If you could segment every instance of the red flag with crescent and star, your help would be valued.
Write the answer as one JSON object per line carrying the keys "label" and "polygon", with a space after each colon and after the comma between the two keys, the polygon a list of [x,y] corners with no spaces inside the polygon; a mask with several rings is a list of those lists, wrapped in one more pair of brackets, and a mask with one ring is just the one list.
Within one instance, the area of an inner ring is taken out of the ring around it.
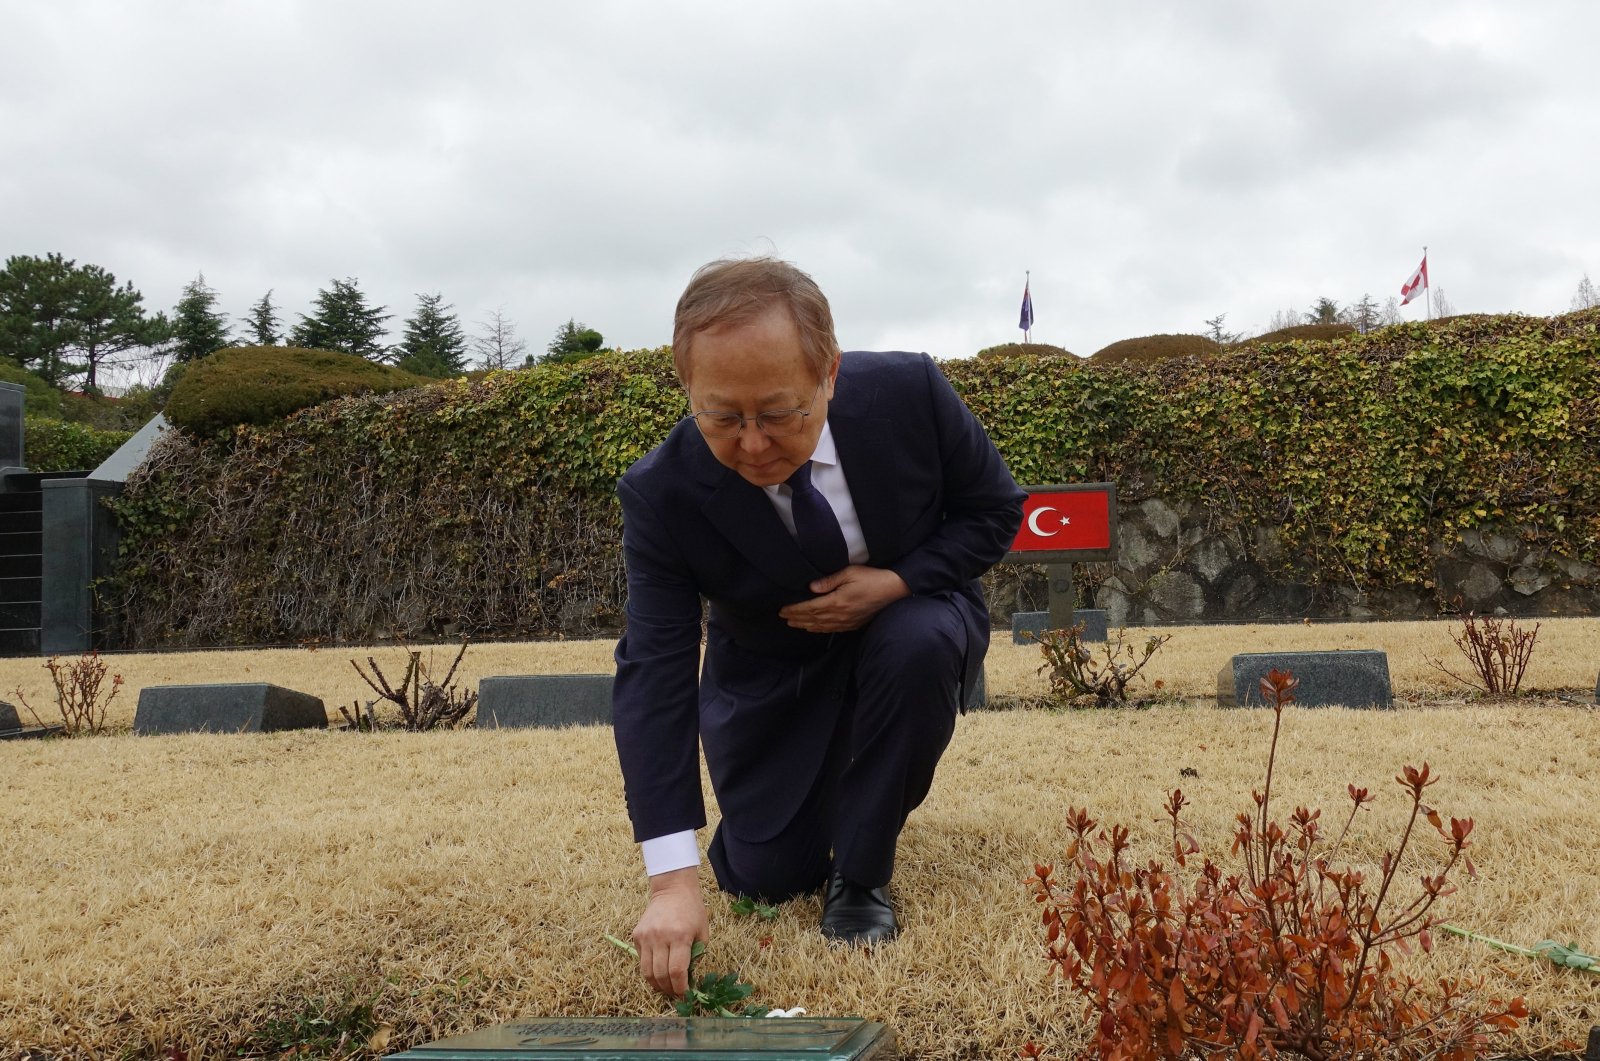
{"label": "red flag with crescent and star", "polygon": [[1029,493],[1024,505],[1024,519],[1012,546],[1012,551],[1101,550],[1111,548],[1109,493],[1098,490]]}

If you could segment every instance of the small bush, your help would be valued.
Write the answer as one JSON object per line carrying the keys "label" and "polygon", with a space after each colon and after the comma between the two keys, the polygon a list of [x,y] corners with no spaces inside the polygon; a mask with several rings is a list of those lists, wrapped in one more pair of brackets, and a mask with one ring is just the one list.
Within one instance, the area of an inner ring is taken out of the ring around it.
{"label": "small bush", "polygon": [[1103,659],[1098,660],[1083,639],[1086,624],[1081,622],[1069,629],[1047,630],[1037,636],[1045,662],[1039,669],[1039,673],[1049,672],[1051,695],[1059,702],[1070,705],[1080,699],[1092,696],[1096,707],[1108,707],[1127,703],[1127,687],[1160,648],[1171,638],[1171,634],[1151,636],[1146,642],[1141,655],[1137,655],[1133,647],[1124,643],[1125,630],[1120,629],[1109,635],[1102,647]]}
{"label": "small bush", "polygon": [[0,355],[0,382],[18,384],[25,388],[24,410],[26,416],[33,417],[62,418],[62,393],[39,375],[23,367],[9,356]]}
{"label": "small bush", "polygon": [[1091,360],[1096,365],[1116,364],[1126,362],[1148,362],[1187,356],[1211,357],[1220,352],[1222,347],[1207,336],[1186,334],[1161,334],[1123,340],[1110,344],[1094,354]]}
{"label": "small bush", "polygon": [[1239,345],[1247,347],[1271,343],[1280,343],[1294,341],[1328,341],[1341,339],[1356,334],[1357,330],[1353,325],[1341,323],[1319,323],[1292,326],[1276,330],[1244,341]]}
{"label": "small bush", "polygon": [[468,647],[465,640],[444,678],[436,683],[432,677],[430,664],[423,664],[419,650],[408,650],[407,670],[398,687],[391,685],[373,657],[367,657],[370,676],[355,659],[350,661],[357,672],[381,698],[395,705],[399,711],[399,723],[388,727],[372,713],[376,701],[369,702],[364,710],[358,702],[353,711],[341,705],[340,710],[350,729],[367,732],[382,728],[399,728],[414,732],[459,726],[476,705],[479,694],[456,689],[454,676]]}
{"label": "small bush", "polygon": [[[1335,860],[1358,810],[1374,798],[1365,788],[1348,787],[1353,806],[1331,846],[1324,843],[1319,811],[1297,806],[1286,829],[1272,818],[1272,785],[1283,707],[1292,701],[1297,678],[1275,669],[1260,683],[1275,719],[1263,790],[1251,793],[1255,809],[1238,814],[1233,847],[1244,865],[1230,873],[1207,857],[1192,879],[1184,873],[1199,848],[1179,816],[1188,800],[1175,789],[1166,802],[1173,865],[1153,858],[1141,869],[1129,857],[1130,830],[1119,824],[1103,830],[1083,809],[1069,809],[1071,884],[1059,887],[1051,865],[1037,865],[1030,883],[1043,910],[1047,961],[1085,997],[1098,1018],[1086,1057],[1127,1059],[1236,1058],[1246,1061],[1285,1055],[1310,1059],[1465,1059],[1483,1057],[1489,1034],[1513,1029],[1529,1011],[1521,998],[1479,1009],[1481,984],[1442,980],[1437,994],[1425,995],[1418,980],[1395,973],[1391,953],[1407,951],[1411,940],[1431,952],[1432,904],[1454,890],[1447,878],[1467,858],[1472,819],[1444,819],[1421,799],[1435,781],[1426,762],[1395,777],[1410,802],[1410,814],[1396,847],[1385,853],[1372,883],[1359,869],[1335,867]],[[1400,909],[1398,879],[1414,830],[1425,819],[1443,840],[1442,864],[1422,874],[1419,893]],[[1021,1056],[1045,1058],[1044,1050],[1029,1042]]]}
{"label": "small bush", "polygon": [[288,347],[246,347],[221,350],[191,364],[175,386],[166,408],[166,417],[175,425],[200,436],[210,436],[241,424],[264,425],[283,419],[296,411],[337,398],[358,393],[383,393],[415,387],[428,381],[409,373],[350,354]]}
{"label": "small bush", "polygon": [[983,358],[1018,356],[1031,356],[1069,359],[1068,363],[1074,365],[1083,360],[1064,348],[1050,344],[1032,343],[1006,343],[981,349],[976,356]]}
{"label": "small bush", "polygon": [[24,418],[24,456],[30,470],[37,472],[50,472],[94,469],[131,437],[131,432],[100,430],[83,424],[28,416]]}
{"label": "small bush", "polygon": [[1513,620],[1489,616],[1479,617],[1470,613],[1465,617],[1462,632],[1452,634],[1452,639],[1471,665],[1475,680],[1469,680],[1447,667],[1442,660],[1435,658],[1427,660],[1433,667],[1467,686],[1481,688],[1491,697],[1512,696],[1518,692],[1536,643],[1540,624],[1536,623],[1531,630],[1519,629]]}
{"label": "small bush", "polygon": [[[120,674],[113,674],[110,690],[102,697],[108,665],[94,651],[69,664],[63,666],[56,657],[51,657],[44,665],[50,672],[56,695],[57,710],[67,737],[98,733],[104,731],[107,709],[119,692],[124,680]],[[14,694],[40,727],[47,725],[24,697],[20,688]]]}

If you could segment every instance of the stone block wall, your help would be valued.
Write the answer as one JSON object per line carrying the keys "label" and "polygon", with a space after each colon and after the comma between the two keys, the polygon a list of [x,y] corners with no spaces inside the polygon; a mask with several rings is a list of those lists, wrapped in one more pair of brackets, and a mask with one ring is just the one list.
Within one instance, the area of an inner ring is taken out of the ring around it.
{"label": "stone block wall", "polygon": [[[1600,615],[1600,566],[1554,555],[1533,528],[1467,531],[1457,543],[1434,542],[1434,587],[1416,585],[1364,592],[1351,585],[1311,586],[1274,576],[1288,561],[1277,527],[1225,528],[1211,511],[1192,503],[1152,499],[1119,504],[1119,559],[1113,563],[1078,565],[1079,606],[1106,609],[1111,627],[1171,623],[1299,619],[1426,619],[1454,613],[1458,597],[1464,610],[1520,616]],[[990,602],[997,624],[1009,625],[1011,612],[1042,609],[1047,591],[1042,567],[1002,565],[987,580]]]}

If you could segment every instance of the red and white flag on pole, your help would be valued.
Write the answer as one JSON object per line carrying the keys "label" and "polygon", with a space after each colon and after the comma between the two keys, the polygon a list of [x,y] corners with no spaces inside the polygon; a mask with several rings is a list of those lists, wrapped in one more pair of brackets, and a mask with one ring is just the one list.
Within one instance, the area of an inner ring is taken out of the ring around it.
{"label": "red and white flag on pole", "polygon": [[1402,298],[1401,305],[1408,303],[1429,287],[1428,280],[1427,259],[1425,254],[1419,267],[1401,289]]}

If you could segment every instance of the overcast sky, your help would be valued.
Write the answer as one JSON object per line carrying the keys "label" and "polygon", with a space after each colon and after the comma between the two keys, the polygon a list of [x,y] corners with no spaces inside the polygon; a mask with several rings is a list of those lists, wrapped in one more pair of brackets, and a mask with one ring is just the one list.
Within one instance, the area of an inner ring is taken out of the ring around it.
{"label": "overcast sky", "polygon": [[694,267],[719,256],[777,252],[813,274],[831,298],[842,345],[960,356],[1015,338],[1025,271],[1031,269],[1036,339],[1088,354],[1121,337],[1202,330],[1210,316],[1252,334],[1287,307],[1396,295],[1428,246],[1432,280],[1457,311],[1565,312],[1584,273],[1600,281],[1600,5],[1592,0],[1424,4],[1271,2],[807,3],[595,2],[107,2],[0,0],[0,255],[60,253],[134,283],[150,308],[169,308],[201,271],[235,321],[269,288],[290,324],[332,278],[352,277],[391,314],[395,339],[419,292],[441,292],[470,329],[500,306],[536,352],[572,316],[626,349],[668,343],[673,304]]}

